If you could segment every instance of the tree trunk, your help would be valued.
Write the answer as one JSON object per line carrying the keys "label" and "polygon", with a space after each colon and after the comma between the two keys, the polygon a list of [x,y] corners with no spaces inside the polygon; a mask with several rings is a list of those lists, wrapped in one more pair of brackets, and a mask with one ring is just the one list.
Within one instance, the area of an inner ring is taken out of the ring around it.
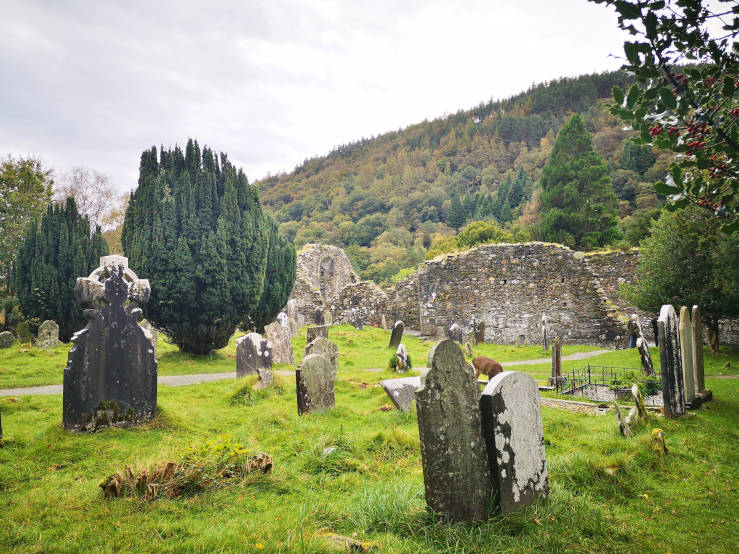
{"label": "tree trunk", "polygon": [[715,355],[719,353],[719,331],[718,318],[710,318],[707,322],[707,342],[711,353]]}

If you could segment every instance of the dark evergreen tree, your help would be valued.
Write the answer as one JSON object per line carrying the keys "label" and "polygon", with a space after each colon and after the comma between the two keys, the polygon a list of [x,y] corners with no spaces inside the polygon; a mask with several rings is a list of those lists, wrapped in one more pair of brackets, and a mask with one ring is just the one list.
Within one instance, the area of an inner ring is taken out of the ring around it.
{"label": "dark evergreen tree", "polygon": [[[158,152],[155,148],[142,153],[138,188],[131,196],[122,232],[122,246],[133,269],[150,280],[152,291],[150,302],[144,307],[146,317],[184,351],[203,354],[225,346],[240,321],[271,322],[279,309],[274,306],[289,295],[296,273],[285,259],[295,256],[292,245],[276,238],[274,251],[270,247],[272,220],[262,212],[257,189],[248,184],[245,174],[230,163],[224,153],[219,158],[208,148],[201,149],[196,141],[189,140],[184,152],[178,147]],[[268,278],[268,289],[265,297],[265,273],[268,268],[275,268]],[[278,260],[269,259],[272,251]]]}
{"label": "dark evergreen tree", "polygon": [[458,229],[464,225],[466,218],[464,209],[460,198],[460,194],[457,192],[452,195],[450,212],[448,219],[448,225],[454,229]]}
{"label": "dark evergreen tree", "polygon": [[575,113],[561,130],[554,144],[549,162],[543,169],[541,179],[542,197],[541,236],[548,241],[561,243],[571,247],[591,249],[607,245],[621,236],[617,226],[617,198],[613,191],[607,168],[601,157],[593,150],[591,138],[581,115]]}
{"label": "dark evergreen tree", "polygon": [[88,216],[79,214],[74,199],[68,198],[65,205],[50,204],[40,220],[33,220],[26,228],[21,246],[17,256],[13,275],[14,285],[23,314],[28,318],[36,318],[42,321],[48,319],[56,321],[60,328],[60,338],[65,342],[69,341],[73,333],[82,328],[85,323],[81,307],[74,298],[74,289],[77,277],[86,277],[98,266],[100,257],[108,254],[108,246],[98,226],[91,235]]}
{"label": "dark evergreen tree", "polygon": [[631,141],[625,141],[623,148],[620,163],[622,169],[630,170],[642,175],[655,164],[656,158],[650,146],[637,144]]}

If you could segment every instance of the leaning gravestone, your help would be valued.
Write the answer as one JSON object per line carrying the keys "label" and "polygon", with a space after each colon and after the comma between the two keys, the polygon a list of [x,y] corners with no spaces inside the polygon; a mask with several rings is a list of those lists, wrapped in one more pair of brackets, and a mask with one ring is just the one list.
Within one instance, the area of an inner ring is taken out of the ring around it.
{"label": "leaning gravestone", "polygon": [[15,337],[12,333],[8,331],[3,331],[5,332],[0,333],[0,349],[10,348],[15,342]]}
{"label": "leaning gravestone", "polygon": [[53,320],[46,320],[39,326],[37,342],[37,348],[45,350],[55,348],[59,345],[59,326]]}
{"label": "leaning gravestone", "polygon": [[272,350],[272,359],[274,363],[278,363],[294,365],[295,363],[293,349],[288,335],[284,327],[279,322],[274,322],[264,327],[269,345]]}
{"label": "leaning gravestone", "polygon": [[447,332],[447,337],[451,340],[461,345],[463,341],[463,332],[461,328],[457,323],[453,323],[449,328]]}
{"label": "leaning gravestone", "polygon": [[272,371],[272,350],[268,341],[262,338],[260,334],[251,332],[238,339],[236,343],[237,356],[236,361],[236,377],[241,378],[254,373],[260,374]]}
{"label": "leaning gravestone", "polygon": [[678,321],[674,308],[670,305],[663,305],[658,319],[658,338],[660,354],[662,389],[665,415],[669,417],[679,417],[685,413],[685,405],[683,391],[683,376],[681,360],[681,351]]}
{"label": "leaning gravestone", "polygon": [[317,338],[320,337],[328,338],[329,332],[329,325],[317,325],[307,327],[307,343],[311,342]]}
{"label": "leaning gravestone", "polygon": [[655,374],[652,360],[650,351],[646,341],[643,337],[637,337],[636,346],[639,352],[641,360],[641,365],[645,375],[650,376]]}
{"label": "leaning gravestone", "polygon": [[483,390],[480,401],[483,434],[485,438],[493,485],[502,513],[525,507],[538,498],[546,497],[548,493],[548,482],[540,405],[540,397],[537,383],[527,374],[514,371],[505,371],[493,377]]}
{"label": "leaning gravestone", "polygon": [[704,364],[703,341],[703,330],[699,306],[695,305],[692,308],[693,340],[693,365],[695,380],[696,391],[701,397],[703,401],[709,400],[712,395],[711,391],[705,389]]}
{"label": "leaning gravestone", "polygon": [[394,325],[390,339],[389,348],[397,348],[401,341],[404,329],[404,325],[403,321],[398,320]]}
{"label": "leaning gravestone", "polygon": [[[157,396],[157,363],[150,343],[138,322],[142,316],[142,309],[135,304],[147,302],[151,293],[148,280],[138,278],[128,266],[127,258],[120,256],[105,256],[100,259],[100,266],[86,278],[77,278],[74,296],[85,308],[84,313],[89,320],[85,328],[75,333],[72,339],[74,346],[69,352],[63,380],[63,424],[67,430],[91,430],[108,425],[125,426],[135,424],[155,416]],[[131,304],[123,306],[130,299]]]}
{"label": "leaning gravestone", "polygon": [[402,343],[398,345],[396,352],[396,372],[401,373],[407,372],[410,368],[409,355],[405,346]]}
{"label": "leaning gravestone", "polygon": [[485,443],[482,437],[479,403],[479,387],[474,377],[472,367],[466,363],[458,345],[448,339],[435,344],[429,353],[427,370],[422,374],[420,387],[416,392],[416,405],[424,480],[426,503],[433,511],[454,522],[461,521],[481,520],[485,518],[491,494],[491,481]]}
{"label": "leaning gravestone", "polygon": [[305,356],[313,354],[321,355],[330,362],[335,375],[338,368],[338,347],[326,337],[318,337],[306,345],[304,352]]}
{"label": "leaning gravestone", "polygon": [[415,376],[405,378],[389,379],[381,381],[381,386],[397,409],[404,412],[408,412],[415,397],[415,393],[420,385],[420,377]]}
{"label": "leaning gravestone", "polygon": [[680,351],[683,373],[683,387],[684,398],[686,403],[692,403],[696,396],[693,365],[692,328],[690,317],[690,309],[684,305],[680,310]]}
{"label": "leaning gravestone", "polygon": [[334,404],[334,383],[336,372],[329,360],[318,354],[309,354],[303,360],[296,370],[296,387],[298,414],[301,415],[313,411],[320,411],[333,408]]}

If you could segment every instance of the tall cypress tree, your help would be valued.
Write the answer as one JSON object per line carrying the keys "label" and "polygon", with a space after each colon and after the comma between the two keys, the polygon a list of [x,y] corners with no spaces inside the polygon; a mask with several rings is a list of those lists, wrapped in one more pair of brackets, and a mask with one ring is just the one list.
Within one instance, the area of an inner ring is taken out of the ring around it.
{"label": "tall cypress tree", "polygon": [[88,217],[78,212],[74,199],[68,198],[65,205],[50,204],[40,221],[35,220],[26,228],[21,246],[17,255],[13,279],[21,309],[25,316],[43,320],[50,319],[56,321],[60,328],[60,338],[65,342],[70,340],[72,334],[83,327],[85,320],[80,306],[74,298],[74,288],[77,277],[86,277],[98,266],[100,257],[108,254],[108,246],[98,226],[91,234]]}
{"label": "tall cypress tree", "polygon": [[548,241],[561,243],[571,247],[591,249],[607,245],[621,236],[617,226],[617,200],[603,159],[594,151],[591,139],[581,115],[575,113],[564,126],[557,137],[548,163],[543,169],[540,182],[542,190],[542,204],[540,228],[542,237]]}
{"label": "tall cypress tree", "polygon": [[[196,141],[189,140],[183,152],[179,147],[158,152],[153,148],[142,153],[138,188],[131,197],[122,232],[123,247],[133,269],[150,280],[152,291],[150,301],[144,308],[146,317],[184,351],[203,354],[225,346],[240,321],[260,321],[262,325],[273,320],[288,298],[295,278],[295,252],[293,246],[276,236],[271,242],[272,220],[262,212],[256,188],[249,184],[243,171],[234,167],[224,153],[217,157],[208,147],[201,150]],[[265,274],[269,273],[265,291]]]}

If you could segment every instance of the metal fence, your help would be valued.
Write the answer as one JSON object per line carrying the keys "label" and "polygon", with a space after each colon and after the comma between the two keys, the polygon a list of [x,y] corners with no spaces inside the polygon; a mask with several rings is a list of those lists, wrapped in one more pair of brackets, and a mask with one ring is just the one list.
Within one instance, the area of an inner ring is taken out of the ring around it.
{"label": "metal fence", "polygon": [[615,399],[631,397],[630,390],[634,383],[638,384],[645,398],[654,397],[656,401],[662,386],[659,376],[646,377],[641,368],[635,368],[611,366],[596,366],[588,364],[587,366],[568,372],[555,380],[555,389],[558,394],[588,397],[593,400],[609,401]]}

